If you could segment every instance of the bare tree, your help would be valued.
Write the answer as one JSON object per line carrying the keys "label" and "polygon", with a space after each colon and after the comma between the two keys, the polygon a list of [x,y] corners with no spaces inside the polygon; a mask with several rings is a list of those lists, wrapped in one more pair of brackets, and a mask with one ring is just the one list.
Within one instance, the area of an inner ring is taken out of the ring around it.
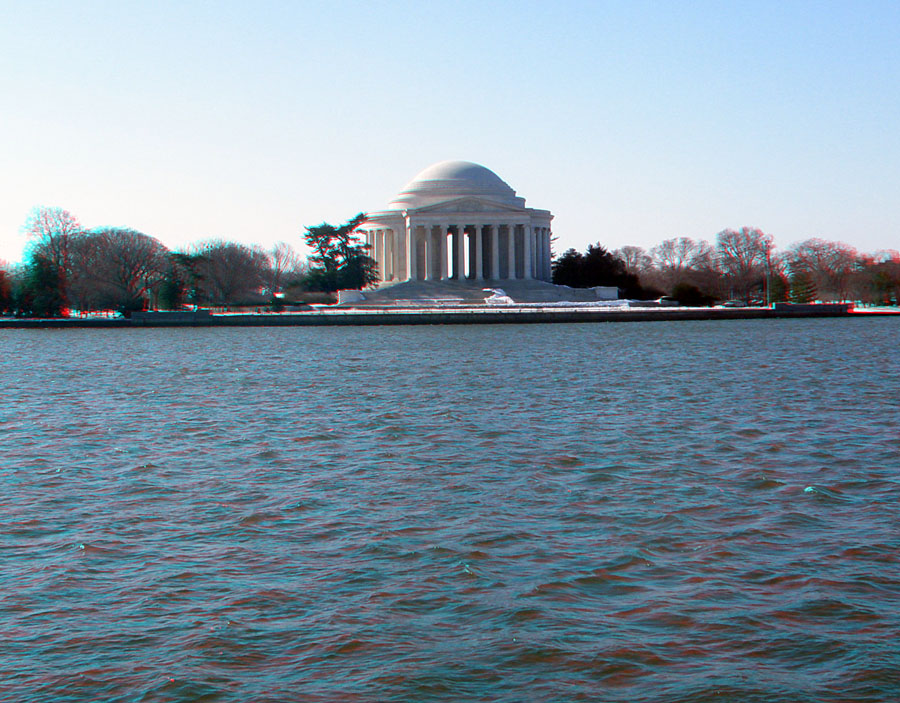
{"label": "bare tree", "polygon": [[59,272],[61,293],[65,301],[67,295],[67,282],[71,275],[70,249],[74,240],[82,233],[82,228],[76,217],[64,209],[53,207],[34,207],[25,223],[24,229],[31,242],[32,252],[48,261]]}
{"label": "bare tree", "polygon": [[104,308],[140,309],[147,302],[152,302],[152,298],[165,273],[168,260],[166,247],[154,238],[131,229],[119,228],[99,228],[72,238],[69,244],[70,273],[69,288],[72,305],[81,310]]}
{"label": "bare tree", "polygon": [[209,302],[219,305],[228,305],[244,302],[263,302],[266,298],[260,293],[265,284],[265,275],[269,265],[268,255],[260,248],[219,240],[213,240],[202,243],[195,248],[195,253],[203,257],[199,260],[198,271],[201,285]]}
{"label": "bare tree", "polygon": [[67,282],[67,292],[70,304],[77,310],[84,311],[106,307],[103,303],[109,296],[106,290],[106,284],[99,278],[101,263],[98,257],[97,237],[91,233],[81,233],[70,240],[68,247],[68,254],[70,266],[69,276]]}
{"label": "bare tree", "polygon": [[155,238],[131,229],[105,228],[92,231],[95,240],[98,275],[112,290],[121,305],[137,309],[145,300],[149,302],[156,287],[162,281],[168,263],[166,247]]}
{"label": "bare tree", "polygon": [[696,246],[688,266],[686,279],[708,296],[717,299],[723,298],[727,292],[723,290],[723,278],[718,266],[716,250],[710,243],[704,240],[696,241]]}
{"label": "bare tree", "polygon": [[267,253],[268,259],[268,266],[263,277],[264,286],[270,294],[279,293],[302,271],[303,261],[290,244],[283,242],[279,242]]}
{"label": "bare tree", "polygon": [[623,262],[628,272],[635,273],[639,275],[651,268],[653,264],[652,259],[642,247],[628,245],[612,252],[612,254]]}
{"label": "bare tree", "polygon": [[854,248],[842,243],[813,238],[798,243],[789,248],[787,255],[792,271],[805,270],[812,278],[820,299],[831,300],[843,300],[848,297],[851,278],[857,263],[859,256]]}
{"label": "bare tree", "polygon": [[35,248],[60,270],[67,271],[69,264],[69,246],[73,238],[83,231],[76,217],[69,212],[60,208],[42,207],[36,207],[31,211],[25,225],[25,230]]}
{"label": "bare tree", "polygon": [[697,243],[687,237],[678,238],[665,240],[651,250],[651,255],[656,266],[662,271],[668,271],[676,275],[687,269],[697,250]]}
{"label": "bare tree", "polygon": [[744,227],[739,230],[725,229],[717,235],[717,248],[719,267],[732,291],[736,293],[747,302],[750,298],[754,289],[763,287],[770,263],[773,244],[773,237],[756,228]]}
{"label": "bare tree", "polygon": [[697,251],[697,244],[692,239],[685,237],[664,240],[651,250],[651,257],[664,287],[669,290],[676,284],[685,280],[686,274]]}

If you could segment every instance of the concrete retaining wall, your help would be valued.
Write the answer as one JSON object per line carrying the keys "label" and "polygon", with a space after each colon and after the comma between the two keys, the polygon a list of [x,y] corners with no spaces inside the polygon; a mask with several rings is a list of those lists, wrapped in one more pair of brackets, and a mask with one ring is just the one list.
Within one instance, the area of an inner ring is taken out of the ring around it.
{"label": "concrete retaining wall", "polygon": [[187,325],[191,326],[204,325],[209,325],[214,318],[209,310],[197,310],[195,311],[164,311],[134,312],[131,316],[131,322],[133,326],[164,326]]}
{"label": "concrete retaining wall", "polygon": [[520,324],[710,320],[834,317],[863,318],[873,314],[855,314],[844,306],[811,305],[807,306],[794,306],[784,309],[750,308],[663,308],[651,309],[629,308],[610,309],[558,308],[486,308],[396,310],[384,309],[332,309],[298,313],[240,314],[217,315],[189,313],[140,313],[130,319],[58,319],[42,320],[10,319],[0,320],[0,327],[66,328],[85,327],[100,328],[182,326],[229,327],[294,326],[352,326],[460,324]]}

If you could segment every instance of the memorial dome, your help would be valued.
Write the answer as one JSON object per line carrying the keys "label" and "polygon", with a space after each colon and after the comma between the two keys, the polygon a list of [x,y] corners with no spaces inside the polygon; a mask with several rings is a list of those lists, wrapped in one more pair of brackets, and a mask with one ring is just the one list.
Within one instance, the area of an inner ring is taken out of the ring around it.
{"label": "memorial dome", "polygon": [[406,281],[500,281],[526,279],[549,281],[551,277],[551,215],[550,211],[526,207],[524,199],[493,171],[476,163],[451,160],[433,164],[420,172],[403,187],[385,210],[367,212],[365,221],[358,230],[377,266],[379,283]]}
{"label": "memorial dome", "polygon": [[520,207],[524,206],[524,199],[516,197],[515,191],[493,171],[476,163],[464,161],[444,161],[432,165],[423,170],[410,181],[390,204],[391,209],[404,209],[412,207],[420,207],[443,201],[472,196]]}

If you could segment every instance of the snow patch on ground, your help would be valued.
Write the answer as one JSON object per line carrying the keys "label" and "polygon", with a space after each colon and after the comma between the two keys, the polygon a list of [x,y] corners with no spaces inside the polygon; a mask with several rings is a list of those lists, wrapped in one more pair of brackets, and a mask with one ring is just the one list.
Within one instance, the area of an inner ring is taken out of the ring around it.
{"label": "snow patch on ground", "polygon": [[482,290],[488,291],[492,294],[484,299],[486,305],[514,305],[515,301],[511,297],[507,296],[504,290],[499,288],[496,289],[486,288]]}

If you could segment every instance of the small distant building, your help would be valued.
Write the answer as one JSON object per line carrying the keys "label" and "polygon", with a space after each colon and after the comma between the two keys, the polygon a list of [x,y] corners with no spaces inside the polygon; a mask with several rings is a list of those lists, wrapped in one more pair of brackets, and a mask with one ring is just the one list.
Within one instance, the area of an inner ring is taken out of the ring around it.
{"label": "small distant building", "polygon": [[518,197],[513,189],[492,171],[478,164],[462,161],[444,161],[426,168],[407,184],[385,210],[367,213],[367,222],[359,229],[370,247],[369,254],[376,260],[382,283],[410,281],[467,281],[551,280],[551,221],[554,217],[549,211],[525,207],[525,198]]}

